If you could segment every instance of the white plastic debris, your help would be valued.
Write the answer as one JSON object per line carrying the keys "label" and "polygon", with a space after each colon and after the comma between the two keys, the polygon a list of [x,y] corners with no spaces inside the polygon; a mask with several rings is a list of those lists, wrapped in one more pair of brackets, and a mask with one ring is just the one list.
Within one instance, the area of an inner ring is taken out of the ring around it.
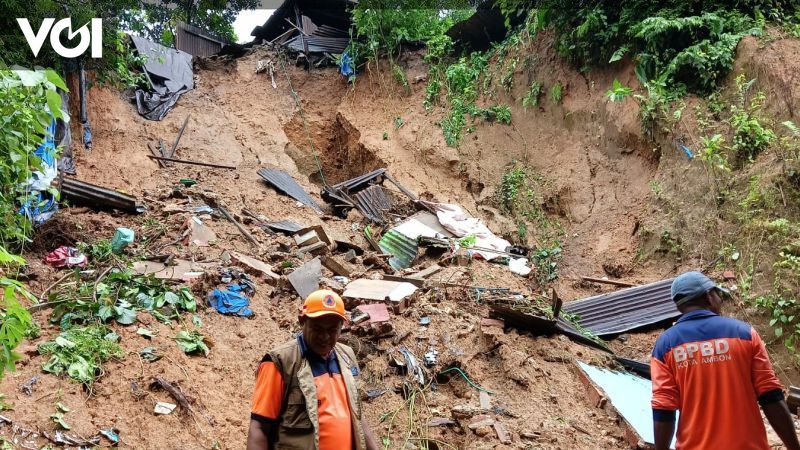
{"label": "white plastic debris", "polygon": [[154,414],[166,415],[171,413],[175,409],[177,405],[175,404],[164,402],[157,402],[154,409]]}
{"label": "white plastic debris", "polygon": [[509,269],[513,272],[519,275],[523,276],[527,276],[531,272],[531,268],[527,266],[527,258],[511,258],[509,261]]}

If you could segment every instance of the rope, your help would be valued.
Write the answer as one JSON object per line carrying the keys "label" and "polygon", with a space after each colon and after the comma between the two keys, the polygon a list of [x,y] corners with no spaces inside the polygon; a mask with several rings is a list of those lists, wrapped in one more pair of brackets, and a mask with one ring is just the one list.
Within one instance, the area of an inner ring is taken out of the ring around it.
{"label": "rope", "polygon": [[476,384],[459,368],[453,367],[454,368],[447,369],[439,372],[439,376],[450,372],[455,371],[464,378],[469,385],[478,390],[486,392],[490,394],[494,394],[493,392],[480,386]]}
{"label": "rope", "polygon": [[299,111],[305,133],[308,140],[311,151],[316,163],[322,182],[325,187],[329,187],[324,175],[320,160],[314,146],[301,102],[298,94],[294,89],[285,64],[285,54],[281,51],[280,58],[281,66],[287,80],[290,90],[291,95]]}

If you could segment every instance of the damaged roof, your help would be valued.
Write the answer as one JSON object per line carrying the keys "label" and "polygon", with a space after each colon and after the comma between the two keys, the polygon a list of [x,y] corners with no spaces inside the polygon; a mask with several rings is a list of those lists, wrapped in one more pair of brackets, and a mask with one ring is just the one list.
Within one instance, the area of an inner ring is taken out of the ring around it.
{"label": "damaged roof", "polygon": [[207,57],[218,53],[225,45],[229,44],[228,41],[216,35],[198,27],[181,22],[176,26],[175,45],[176,49],[187,53],[197,57]]}
{"label": "damaged roof", "polygon": [[579,316],[578,323],[584,328],[599,336],[605,336],[617,334],[676,318],[681,315],[671,298],[670,290],[673,279],[667,279],[656,282],[583,299],[564,304],[562,311]]}
{"label": "damaged roof", "polygon": [[264,40],[284,45],[296,51],[304,52],[307,44],[309,53],[342,53],[349,43],[349,30],[352,22],[350,10],[357,2],[353,0],[286,0],[273,13],[263,25],[255,27],[251,34],[256,42]]}

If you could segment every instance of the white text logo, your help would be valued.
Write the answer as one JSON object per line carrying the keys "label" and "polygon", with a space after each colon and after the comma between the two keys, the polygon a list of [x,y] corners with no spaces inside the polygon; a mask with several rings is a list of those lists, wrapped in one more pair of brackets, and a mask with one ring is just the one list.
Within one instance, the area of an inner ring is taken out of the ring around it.
{"label": "white text logo", "polygon": [[[91,19],[91,25],[86,24],[73,32],[71,19],[65,18],[56,22],[54,18],[45,18],[36,34],[34,32],[27,18],[17,18],[20,27],[35,57],[37,57],[49,33],[50,43],[56,53],[65,58],[73,58],[83,55],[91,44],[91,58],[102,58],[102,20],[98,18]],[[68,40],[72,40],[75,36],[79,34],[79,42],[74,48],[68,48],[63,45],[60,39],[60,34],[67,29]]]}
{"label": "white text logo", "polygon": [[713,341],[695,342],[676,347],[673,350],[673,355],[675,362],[679,363],[687,359],[693,359],[695,355],[699,352],[702,357],[707,357],[723,355],[729,351],[729,344],[727,339],[718,339]]}

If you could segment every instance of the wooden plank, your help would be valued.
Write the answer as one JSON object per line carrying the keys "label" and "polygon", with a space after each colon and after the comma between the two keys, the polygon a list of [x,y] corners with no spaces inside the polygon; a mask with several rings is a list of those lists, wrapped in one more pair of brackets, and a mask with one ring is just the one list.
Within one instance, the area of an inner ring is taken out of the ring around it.
{"label": "wooden plank", "polygon": [[323,256],[321,260],[323,266],[330,270],[335,274],[346,277],[350,277],[353,271],[348,264],[340,261],[334,257],[328,256]]}
{"label": "wooden plank", "polygon": [[186,160],[172,158],[160,157],[153,155],[147,155],[149,158],[161,161],[175,162],[178,163],[216,168],[227,169],[232,170],[236,170],[235,166],[226,165]]}
{"label": "wooden plank", "polygon": [[433,265],[411,275],[412,278],[424,279],[432,275],[437,273],[443,269],[443,267],[437,264]]}
{"label": "wooden plank", "polygon": [[607,284],[622,287],[633,287],[637,285],[629,283],[618,281],[605,279],[585,276],[581,276],[582,280],[595,283]]}
{"label": "wooden plank", "polygon": [[382,276],[384,280],[399,282],[406,282],[412,284],[418,288],[422,288],[425,284],[425,280],[416,278],[399,276],[395,275],[388,275],[386,274]]}
{"label": "wooden plank", "polygon": [[[154,144],[152,142],[148,142],[147,145],[149,149],[153,156],[159,156]],[[157,160],[159,167],[163,168],[167,167],[165,162],[158,159]]]}

